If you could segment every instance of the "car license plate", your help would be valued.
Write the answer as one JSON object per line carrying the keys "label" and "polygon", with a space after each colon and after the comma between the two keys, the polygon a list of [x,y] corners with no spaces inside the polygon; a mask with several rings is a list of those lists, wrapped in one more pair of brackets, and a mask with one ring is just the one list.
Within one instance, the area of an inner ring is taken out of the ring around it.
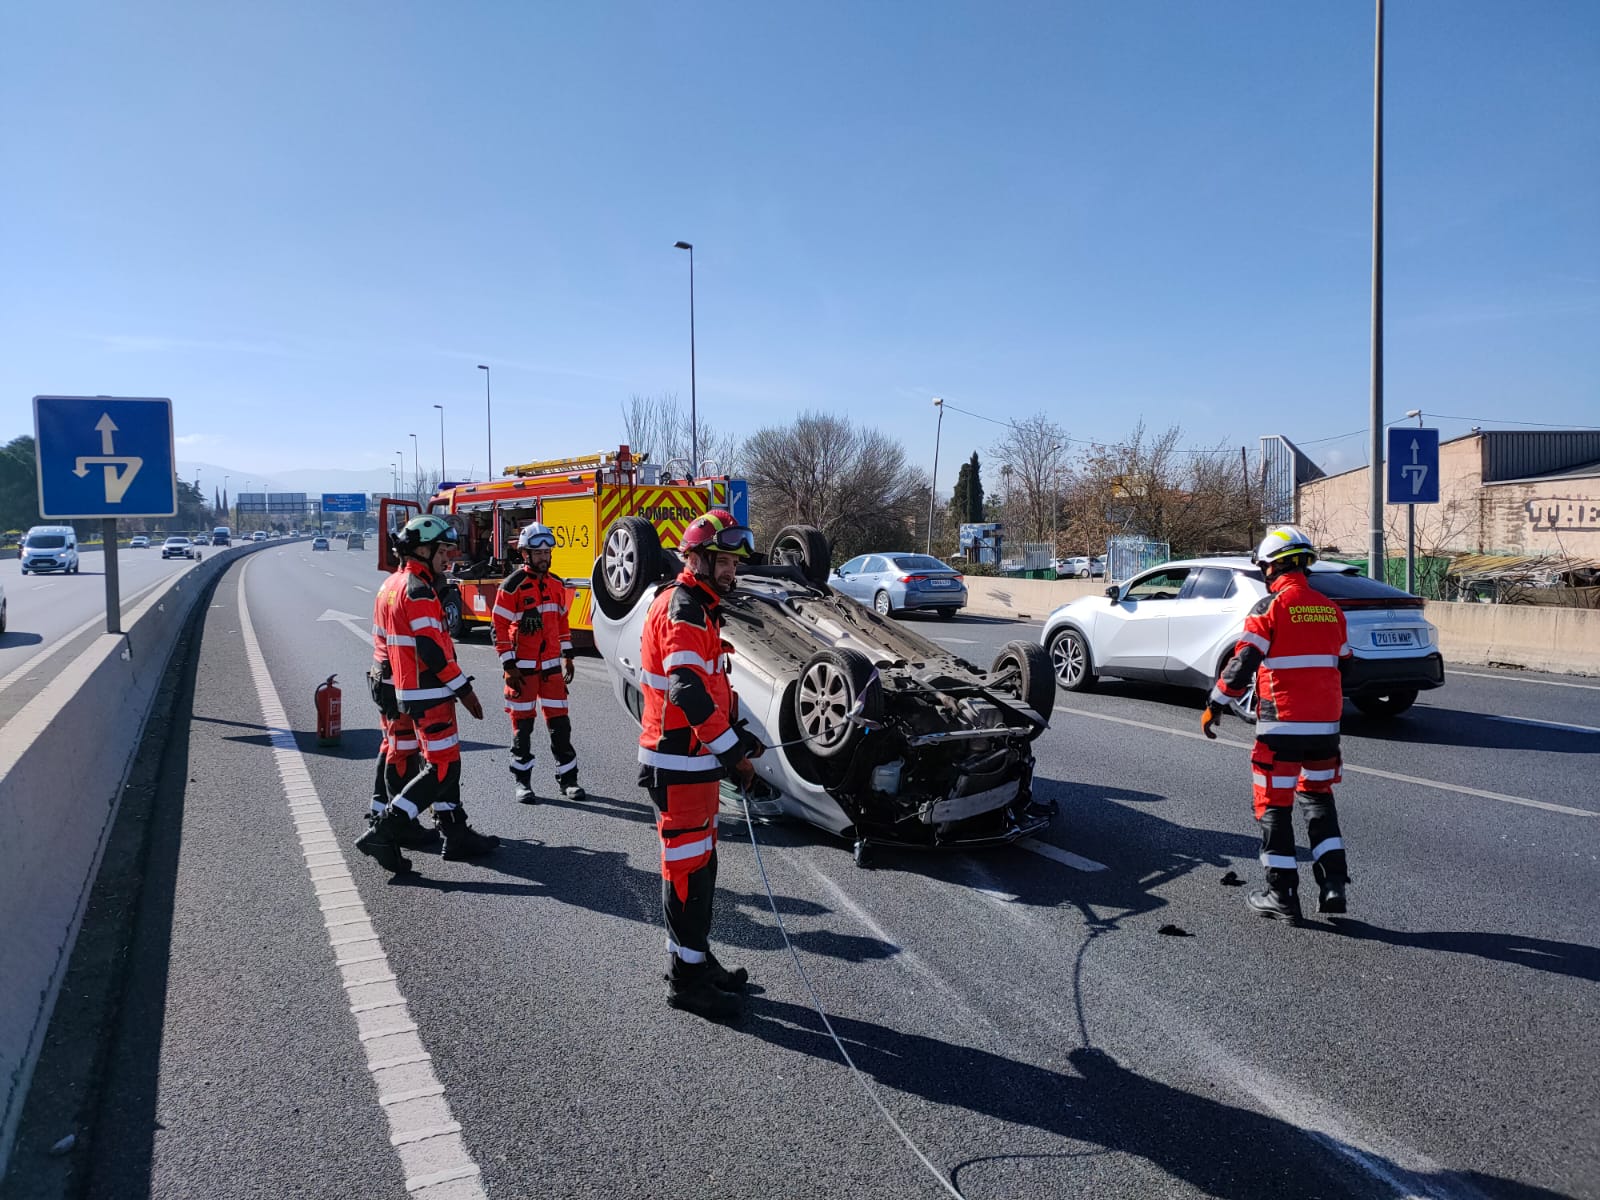
{"label": "car license plate", "polygon": [[1377,647],[1410,646],[1415,645],[1413,630],[1374,630],[1372,634],[1373,645]]}
{"label": "car license plate", "polygon": [[948,579],[936,578],[929,581],[930,586],[938,588],[946,588],[954,586],[954,581]]}

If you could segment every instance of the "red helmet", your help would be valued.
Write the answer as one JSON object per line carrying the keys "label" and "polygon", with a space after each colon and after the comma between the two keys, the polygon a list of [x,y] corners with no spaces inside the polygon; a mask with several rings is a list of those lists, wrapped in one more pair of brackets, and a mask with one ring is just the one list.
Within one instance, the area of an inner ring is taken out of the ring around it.
{"label": "red helmet", "polygon": [[703,552],[729,554],[741,559],[749,559],[754,550],[753,532],[747,527],[739,524],[734,516],[726,510],[717,509],[697,518],[687,526],[678,547],[681,554],[695,549]]}

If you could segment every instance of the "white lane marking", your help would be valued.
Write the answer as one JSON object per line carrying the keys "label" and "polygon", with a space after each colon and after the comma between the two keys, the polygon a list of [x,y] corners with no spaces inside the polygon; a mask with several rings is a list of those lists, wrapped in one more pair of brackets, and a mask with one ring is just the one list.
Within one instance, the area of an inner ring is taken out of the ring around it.
{"label": "white lane marking", "polygon": [[333,572],[324,571],[325,576],[331,577],[335,576]]}
{"label": "white lane marking", "polygon": [[[1341,769],[1346,774],[1360,774],[1523,806],[1541,809],[1565,815],[1591,818],[1600,816],[1600,812],[1591,811],[1454,784],[1355,765],[1345,761]],[[1053,711],[1194,739],[1206,740],[1201,733],[1175,729],[1158,724],[1075,709],[1057,705]],[[1220,737],[1215,740],[1217,745],[1247,749],[1252,748],[1250,743]]]}
{"label": "white lane marking", "polygon": [[367,588],[360,585],[353,585],[357,590],[370,594],[372,590]]}
{"label": "white lane marking", "polygon": [[1020,848],[1080,871],[1093,872],[1107,870],[1107,865],[1030,837],[1021,839],[1015,844]]}
{"label": "white lane marking", "polygon": [[[37,668],[88,630],[105,624],[105,617],[102,613],[63,635],[51,646],[33,655],[10,673],[0,680],[0,692]],[[130,610],[152,592],[168,582],[168,577],[163,577],[148,585],[144,589],[133,593],[121,602],[124,617],[128,616]]]}
{"label": "white lane marking", "polygon": [[328,864],[307,873],[324,915],[336,909],[342,914],[325,932],[345,992],[381,983],[394,983],[386,998],[396,1002],[351,1004],[358,1042],[363,1046],[379,1102],[391,1130],[390,1143],[399,1153],[408,1192],[444,1195],[440,1185],[450,1183],[450,1200],[486,1200],[478,1167],[467,1150],[445,1096],[376,933],[355,937],[340,937],[336,931],[355,918],[369,920],[295,738],[254,631],[246,595],[249,562],[240,573],[237,589],[241,634],[280,781],[305,856],[326,859],[337,852],[340,868]]}
{"label": "white lane marking", "polygon": [[1600,733],[1600,727],[1549,721],[1505,715],[1486,714],[1490,720],[1521,725],[1587,733]]}
{"label": "white lane marking", "polygon": [[1585,690],[1593,690],[1600,691],[1600,685],[1578,683],[1521,677],[1515,674],[1498,674],[1467,671],[1451,668],[1449,673],[1453,676],[1464,676],[1468,677],[1561,687]]}
{"label": "white lane marking", "polygon": [[973,645],[978,644],[977,640],[973,639],[934,635],[935,640],[941,643],[948,644]]}

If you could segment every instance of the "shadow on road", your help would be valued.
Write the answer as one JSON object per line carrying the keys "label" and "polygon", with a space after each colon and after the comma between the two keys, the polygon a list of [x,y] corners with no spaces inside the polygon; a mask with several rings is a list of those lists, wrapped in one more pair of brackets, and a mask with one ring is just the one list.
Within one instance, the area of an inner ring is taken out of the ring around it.
{"label": "shadow on road", "polygon": [[1414,932],[1389,929],[1344,917],[1332,917],[1329,925],[1306,926],[1328,932],[1336,932],[1355,940],[1380,942],[1392,946],[1475,956],[1488,960],[1518,965],[1593,982],[1600,982],[1600,949],[1587,945],[1513,934],[1464,931],[1432,931]]}
{"label": "shadow on road", "polygon": [[[1008,1124],[1037,1129],[1080,1145],[1141,1158],[1207,1196],[1241,1200],[1310,1194],[1308,1186],[1319,1196],[1369,1197],[1389,1190],[1373,1175],[1359,1170],[1334,1141],[1277,1118],[1185,1091],[1129,1070],[1104,1051],[1085,1045],[1067,1053],[1071,1074],[870,1022],[830,1014],[829,1020],[860,1069],[885,1087]],[[733,1029],[781,1048],[840,1064],[839,1053],[813,1009],[764,997],[752,1001],[746,1021]],[[1366,1150],[1360,1156],[1390,1176],[1442,1188],[1472,1181],[1488,1194],[1519,1200],[1554,1200],[1560,1193],[1511,1181],[1452,1171],[1418,1177]],[[954,1174],[995,1160],[974,1156],[957,1165]],[[893,1112],[894,1096],[884,1097]],[[917,1169],[908,1157],[907,1173]],[[1427,1189],[1418,1194],[1448,1194]]]}
{"label": "shadow on road", "polygon": [[42,635],[36,633],[17,631],[9,631],[0,635],[0,649],[8,649],[41,644],[44,639]]}

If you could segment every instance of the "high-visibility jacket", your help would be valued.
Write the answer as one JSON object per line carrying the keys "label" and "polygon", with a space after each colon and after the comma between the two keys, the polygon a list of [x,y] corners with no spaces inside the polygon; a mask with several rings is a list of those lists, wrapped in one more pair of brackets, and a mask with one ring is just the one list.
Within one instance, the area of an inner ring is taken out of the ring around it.
{"label": "high-visibility jacket", "polygon": [[502,662],[513,662],[524,671],[550,671],[561,667],[561,655],[573,652],[568,619],[566,590],[562,581],[547,572],[537,574],[521,565],[498,586],[492,613],[492,627],[495,649]]}
{"label": "high-visibility jacket", "polygon": [[468,688],[468,679],[457,662],[454,645],[446,629],[442,608],[435,590],[432,573],[422,561],[408,558],[381,586],[374,603],[374,636],[382,636],[398,703],[406,712],[416,715],[456,697]]}
{"label": "high-visibility jacket", "polygon": [[1222,705],[1242,697],[1255,677],[1258,717],[1255,735],[1337,736],[1343,705],[1341,661],[1351,656],[1344,614],[1334,601],[1312,588],[1304,571],[1290,571],[1269,584],[1269,595],[1252,608],[1231,658],[1211,693],[1211,700]]}
{"label": "high-visibility jacket", "polygon": [[646,617],[642,636],[640,677],[644,702],[638,755],[643,775],[648,772],[653,786],[711,781],[744,758],[739,732],[731,723],[736,699],[727,676],[719,596],[687,570],[657,593]]}

